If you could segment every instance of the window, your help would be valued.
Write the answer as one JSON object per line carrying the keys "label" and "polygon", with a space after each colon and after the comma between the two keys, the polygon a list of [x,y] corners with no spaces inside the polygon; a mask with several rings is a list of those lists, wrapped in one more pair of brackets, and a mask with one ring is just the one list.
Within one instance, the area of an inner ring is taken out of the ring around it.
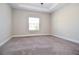
{"label": "window", "polygon": [[29,31],[38,31],[39,29],[39,21],[40,19],[36,17],[29,17]]}

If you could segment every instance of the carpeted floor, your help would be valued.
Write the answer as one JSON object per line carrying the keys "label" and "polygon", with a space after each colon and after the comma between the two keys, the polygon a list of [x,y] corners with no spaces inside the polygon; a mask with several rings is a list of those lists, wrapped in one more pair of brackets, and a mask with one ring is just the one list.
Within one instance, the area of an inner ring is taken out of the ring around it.
{"label": "carpeted floor", "polygon": [[0,48],[0,54],[3,55],[78,55],[79,53],[79,44],[73,43],[69,41],[64,40],[53,36],[36,36],[32,37],[21,37],[13,38],[10,40],[5,44],[1,47]]}

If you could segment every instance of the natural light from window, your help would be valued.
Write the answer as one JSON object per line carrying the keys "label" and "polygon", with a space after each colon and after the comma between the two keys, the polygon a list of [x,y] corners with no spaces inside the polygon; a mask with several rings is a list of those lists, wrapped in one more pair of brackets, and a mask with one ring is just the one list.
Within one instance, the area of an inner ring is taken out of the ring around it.
{"label": "natural light from window", "polygon": [[39,31],[39,20],[41,20],[37,17],[29,17],[29,31]]}

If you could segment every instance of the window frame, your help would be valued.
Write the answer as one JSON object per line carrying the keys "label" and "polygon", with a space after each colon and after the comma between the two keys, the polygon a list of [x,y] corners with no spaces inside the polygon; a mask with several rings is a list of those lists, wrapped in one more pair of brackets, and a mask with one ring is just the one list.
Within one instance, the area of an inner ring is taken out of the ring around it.
{"label": "window frame", "polygon": [[[31,32],[35,32],[40,31],[40,17],[39,17],[29,16],[28,19],[28,31]],[[30,17],[33,18],[39,18],[39,29],[37,30],[29,30],[29,19]]]}

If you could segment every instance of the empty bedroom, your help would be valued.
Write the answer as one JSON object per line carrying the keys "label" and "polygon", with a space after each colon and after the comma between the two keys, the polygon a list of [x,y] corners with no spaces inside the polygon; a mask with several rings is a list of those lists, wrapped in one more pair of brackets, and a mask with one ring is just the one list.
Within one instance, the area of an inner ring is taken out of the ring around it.
{"label": "empty bedroom", "polygon": [[79,55],[79,3],[0,3],[0,55]]}

